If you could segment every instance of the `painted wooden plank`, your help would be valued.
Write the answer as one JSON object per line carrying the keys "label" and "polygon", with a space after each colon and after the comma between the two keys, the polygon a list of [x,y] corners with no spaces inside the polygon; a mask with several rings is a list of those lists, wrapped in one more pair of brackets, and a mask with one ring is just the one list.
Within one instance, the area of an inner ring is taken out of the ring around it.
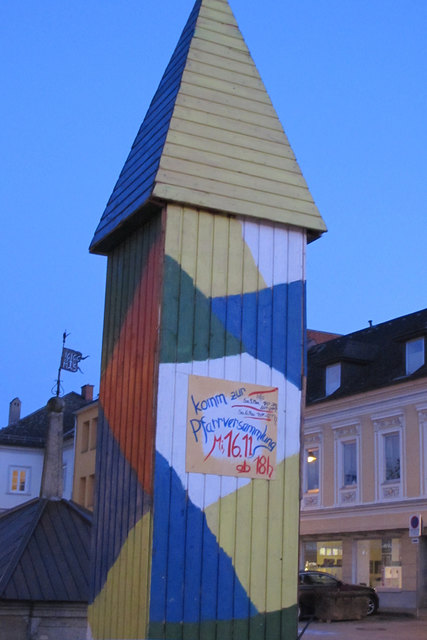
{"label": "painted wooden plank", "polygon": [[279,208],[275,207],[253,204],[250,202],[245,202],[243,207],[242,201],[227,197],[202,191],[198,192],[193,188],[169,186],[165,184],[157,184],[153,193],[158,197],[177,202],[187,202],[191,201],[196,206],[201,208],[225,211],[239,215],[245,215],[252,217],[293,225],[298,227],[303,226],[321,231],[325,229],[323,221],[316,216]]}
{"label": "painted wooden plank", "polygon": [[314,216],[316,211],[314,203],[295,198],[275,194],[270,192],[267,198],[267,192],[261,191],[247,187],[225,183],[218,180],[206,178],[195,175],[180,174],[176,172],[166,170],[161,168],[158,173],[155,194],[159,196],[159,185],[163,183],[180,189],[180,185],[184,184],[189,188],[193,189],[198,192],[204,192],[209,195],[214,194],[220,197],[226,197],[232,200],[273,209],[292,211],[295,214],[302,214]]}
{"label": "painted wooden plank", "polygon": [[286,142],[287,138],[279,121],[271,116],[253,112],[247,109],[243,109],[223,104],[221,100],[209,101],[200,96],[196,97],[185,94],[185,88],[183,88],[176,101],[176,105],[206,113],[210,113],[214,116],[223,116],[235,120],[265,128],[277,132],[281,132],[282,136],[282,140]]}
{"label": "painted wooden plank", "polygon": [[[192,253],[196,249],[197,260],[195,264],[194,278],[194,282],[198,292],[195,300],[194,313],[196,319],[193,340],[193,360],[206,360],[209,354],[210,342],[210,305],[201,296],[199,292],[203,292],[204,296],[210,297],[211,293],[212,277],[212,254],[213,222],[212,216],[204,212],[200,212],[196,217],[193,212],[194,222],[197,227],[197,238],[192,246],[187,243],[188,236],[186,236],[186,250]],[[191,215],[189,210],[187,210],[187,215]]]}
{"label": "painted wooden plank", "polygon": [[[231,171],[236,168],[236,159],[208,151],[203,151],[183,146],[179,146],[168,142],[165,146],[163,160],[170,163],[173,159],[186,161],[221,169]],[[280,169],[250,162],[239,159],[239,170],[245,175],[250,176],[255,179],[268,180],[297,187],[301,189],[305,187],[305,181],[301,175],[290,171],[284,172]],[[163,165],[169,169],[171,165]]]}
{"label": "painted wooden plank", "polygon": [[285,174],[284,179],[286,178],[288,173],[292,174],[299,175],[297,165],[294,160],[286,158],[278,158],[277,156],[257,150],[234,146],[232,143],[218,142],[212,139],[207,139],[202,136],[193,137],[186,133],[169,131],[167,142],[187,149],[194,149],[197,151],[217,154],[222,155],[226,158],[233,159],[260,166],[266,169],[271,168],[281,171]]}
{"label": "painted wooden plank", "polygon": [[213,42],[218,45],[243,52],[247,52],[247,47],[242,38],[236,35],[230,35],[216,32],[211,30],[207,24],[203,25],[199,25],[199,20],[195,34],[195,38],[209,42],[207,43]]}
{"label": "painted wooden plank", "polygon": [[191,44],[189,55],[192,55],[192,50],[203,51],[216,55],[221,58],[242,63],[242,64],[253,63],[249,52],[243,48],[241,49],[233,48],[224,46],[215,40],[208,40],[195,37]]}
{"label": "painted wooden plank", "polygon": [[[243,173],[233,173],[229,178],[229,170],[215,167],[209,164],[198,163],[181,159],[174,159],[164,154],[162,161],[162,170],[169,171],[176,173],[184,173],[185,175],[192,176],[197,174],[202,178],[210,179],[224,183],[228,180],[229,183],[237,187],[243,187],[247,189],[253,189],[254,181],[254,176]],[[312,203],[309,192],[305,189],[301,187],[285,184],[271,180],[257,177],[256,184],[257,191],[300,200]],[[159,181],[162,174],[160,172]]]}
{"label": "painted wooden plank", "polygon": [[257,141],[260,140],[277,144],[284,147],[285,156],[294,159],[294,155],[284,136],[282,131],[261,127],[258,123],[254,124],[248,124],[241,120],[231,118],[229,115],[221,115],[217,116],[203,111],[190,109],[176,105],[174,116],[183,120],[213,128],[223,131],[244,136],[250,139],[253,139],[251,149],[254,145],[257,149]]}
{"label": "painted wooden plank", "polygon": [[[238,91],[240,87],[245,91],[243,95],[246,95],[246,90],[251,90],[256,92],[265,93],[265,88],[263,83],[260,78],[252,75],[245,75],[239,70],[235,70],[227,64],[225,68],[221,65],[211,56],[209,64],[206,60],[207,56],[205,53],[205,60],[201,62],[200,58],[193,60],[190,58],[187,62],[184,77],[187,81],[187,72],[216,79],[228,83]],[[188,81],[191,82],[190,78]]]}
{"label": "painted wooden plank", "polygon": [[245,83],[246,79],[255,80],[260,80],[259,74],[256,68],[247,57],[244,61],[222,56],[216,55],[205,49],[207,48],[198,48],[198,42],[194,41],[188,55],[187,65],[197,64],[197,66],[203,65],[209,65],[209,67],[220,67],[225,64],[227,64],[227,69],[232,72],[241,75],[240,82]]}
{"label": "painted wooden plank", "polygon": [[176,117],[171,125],[173,130],[185,134],[191,133],[195,136],[222,143],[231,144],[236,147],[253,150],[274,156],[280,159],[292,159],[293,155],[288,146],[277,142],[265,141],[237,133],[234,133],[194,122],[190,123]]}
{"label": "painted wooden plank", "polygon": [[[186,68],[184,72],[182,81],[184,85],[189,84],[197,87],[200,94],[203,94],[204,89],[222,93],[240,98],[255,103],[260,107],[264,107],[262,112],[267,114],[271,112],[272,106],[270,101],[266,93],[260,89],[256,89],[242,85],[232,84],[229,80],[220,78],[213,78],[209,76],[208,71],[206,74],[196,73]],[[254,110],[254,104],[250,107]]]}
{"label": "painted wooden plank", "polygon": [[180,94],[188,96],[192,96],[198,99],[203,99],[209,102],[222,104],[236,109],[240,109],[245,112],[256,114],[266,117],[272,118],[277,117],[272,106],[269,108],[267,103],[252,101],[244,97],[238,96],[233,93],[218,92],[212,87],[204,86],[202,90],[199,87],[189,83],[185,83],[181,88]]}
{"label": "painted wooden plank", "polygon": [[210,3],[208,4],[204,3],[201,7],[199,14],[199,17],[212,22],[216,24],[222,24],[230,26],[238,27],[235,17],[230,9],[229,5],[225,4],[215,6],[214,4]]}

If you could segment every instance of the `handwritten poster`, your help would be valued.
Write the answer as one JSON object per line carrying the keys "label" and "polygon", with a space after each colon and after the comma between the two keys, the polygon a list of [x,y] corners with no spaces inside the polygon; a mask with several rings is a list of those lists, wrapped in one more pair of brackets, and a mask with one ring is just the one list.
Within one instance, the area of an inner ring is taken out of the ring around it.
{"label": "handwritten poster", "polygon": [[187,412],[186,458],[186,471],[210,474],[254,478],[273,479],[275,474],[276,460],[278,401],[278,388],[191,375],[189,381]]}

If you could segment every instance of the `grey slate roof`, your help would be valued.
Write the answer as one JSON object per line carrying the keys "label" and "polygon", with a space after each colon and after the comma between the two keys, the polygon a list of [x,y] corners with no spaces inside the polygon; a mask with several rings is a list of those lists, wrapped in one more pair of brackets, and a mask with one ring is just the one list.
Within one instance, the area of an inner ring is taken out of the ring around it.
{"label": "grey slate roof", "polygon": [[175,106],[175,100],[178,93],[198,15],[202,0],[198,0],[193,9],[141,126],[98,226],[91,244],[91,250],[113,230],[120,226],[148,200],[153,190],[156,175],[169,127],[169,123]]}
{"label": "grey slate roof", "polygon": [[[410,375],[406,375],[405,362],[405,342],[414,338],[425,336],[425,345],[427,341],[427,308],[353,333],[336,338],[309,348],[308,353],[307,386],[307,404],[339,398],[425,377],[427,378],[427,363]],[[332,394],[325,397],[325,366],[341,362],[341,386]]]}
{"label": "grey slate roof", "polygon": [[[48,414],[46,406],[38,410],[21,419],[17,422],[0,430],[0,445],[22,446],[43,448],[44,447],[48,421]],[[70,392],[63,397],[65,403],[64,412],[63,425],[64,437],[72,433],[74,426],[74,412],[89,403],[84,399],[82,395],[74,392]]]}
{"label": "grey slate roof", "polygon": [[89,595],[89,563],[91,514],[68,500],[57,501],[42,499],[36,499],[27,502],[20,506],[0,514],[0,600],[67,602],[87,602]]}

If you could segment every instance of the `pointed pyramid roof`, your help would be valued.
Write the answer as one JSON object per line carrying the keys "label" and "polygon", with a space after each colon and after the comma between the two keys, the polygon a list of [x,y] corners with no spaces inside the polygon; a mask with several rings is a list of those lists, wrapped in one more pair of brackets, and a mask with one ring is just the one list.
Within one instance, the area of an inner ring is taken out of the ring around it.
{"label": "pointed pyramid roof", "polygon": [[47,500],[39,497],[0,514],[0,601],[9,600],[79,602],[87,602],[89,598],[89,563],[90,539],[92,516],[82,508],[68,500]]}
{"label": "pointed pyramid roof", "polygon": [[314,203],[282,127],[236,22],[227,0],[197,0],[135,140],[91,243],[91,252],[105,253],[147,214],[150,205],[167,201],[238,215],[249,216],[306,228],[316,237],[327,229]]}

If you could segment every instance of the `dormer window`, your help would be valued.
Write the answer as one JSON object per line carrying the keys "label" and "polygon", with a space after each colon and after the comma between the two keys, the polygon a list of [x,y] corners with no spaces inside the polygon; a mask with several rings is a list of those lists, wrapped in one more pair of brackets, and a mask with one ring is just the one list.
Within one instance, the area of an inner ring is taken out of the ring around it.
{"label": "dormer window", "polygon": [[341,363],[335,363],[337,364],[330,365],[326,367],[325,376],[325,395],[328,396],[335,392],[339,388],[341,384]]}
{"label": "dormer window", "polygon": [[425,364],[425,350],[424,337],[420,337],[406,342],[406,375],[410,375],[416,371]]}

